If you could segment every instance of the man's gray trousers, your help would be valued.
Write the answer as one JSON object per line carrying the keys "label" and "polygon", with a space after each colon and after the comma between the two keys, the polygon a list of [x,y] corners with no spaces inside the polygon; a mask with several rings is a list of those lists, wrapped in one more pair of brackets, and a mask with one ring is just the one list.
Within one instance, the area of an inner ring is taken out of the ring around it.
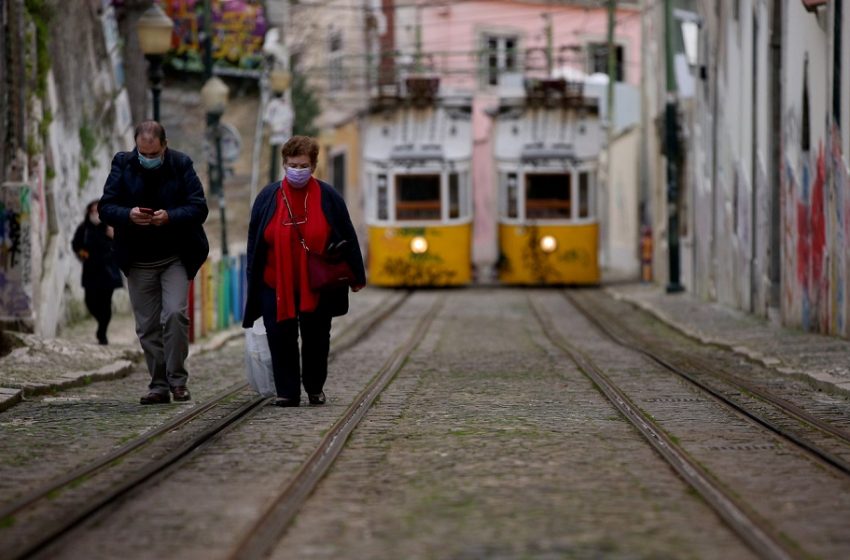
{"label": "man's gray trousers", "polygon": [[135,317],[136,329],[151,377],[149,388],[153,392],[168,394],[170,389],[186,385],[189,376],[185,366],[189,346],[187,305],[189,281],[184,267],[178,260],[162,267],[152,268],[130,267],[128,277],[128,291]]}

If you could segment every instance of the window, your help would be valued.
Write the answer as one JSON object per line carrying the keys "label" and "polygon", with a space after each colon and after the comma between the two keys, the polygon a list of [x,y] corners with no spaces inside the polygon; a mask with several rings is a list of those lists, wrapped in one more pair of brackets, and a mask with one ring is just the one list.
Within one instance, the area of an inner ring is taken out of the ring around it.
{"label": "window", "polygon": [[508,173],[506,177],[505,190],[506,195],[505,214],[508,218],[518,218],[518,189],[517,174],[513,173]]}
{"label": "window", "polygon": [[449,218],[451,219],[460,217],[461,213],[460,200],[461,198],[459,180],[459,176],[456,172],[449,175],[449,191],[448,195],[449,213]]}
{"label": "window", "polygon": [[343,43],[341,31],[331,31],[329,38],[329,52],[328,59],[329,75],[328,87],[330,91],[338,91],[342,90],[344,86],[343,51]]}
{"label": "window", "polygon": [[569,219],[571,215],[571,175],[566,173],[556,174],[526,174],[526,219]]}
{"label": "window", "polygon": [[498,85],[498,80],[500,73],[508,71],[513,71],[517,69],[517,54],[518,38],[514,36],[485,35],[484,40],[483,65],[485,82],[489,85]]}
{"label": "window", "polygon": [[[608,73],[608,47],[607,43],[590,43],[588,46],[588,55],[589,73]],[[624,79],[624,47],[620,45],[615,45],[615,81],[622,82]]]}
{"label": "window", "polygon": [[581,172],[579,175],[579,185],[578,202],[579,218],[588,218],[591,214],[590,172]]}
{"label": "window", "polygon": [[440,175],[435,174],[431,175],[401,175],[396,177],[396,219],[400,221],[407,220],[439,220],[441,216],[440,193]]}
{"label": "window", "polygon": [[387,176],[382,174],[377,176],[377,210],[376,214],[378,220],[389,220],[388,211],[388,199]]}
{"label": "window", "polygon": [[331,178],[333,187],[344,197],[345,196],[346,180],[346,156],[344,152],[331,156]]}

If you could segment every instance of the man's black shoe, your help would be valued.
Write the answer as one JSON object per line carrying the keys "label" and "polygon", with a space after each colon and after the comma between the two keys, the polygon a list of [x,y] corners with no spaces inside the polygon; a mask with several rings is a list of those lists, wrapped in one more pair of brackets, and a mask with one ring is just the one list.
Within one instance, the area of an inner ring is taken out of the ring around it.
{"label": "man's black shoe", "polygon": [[171,399],[169,393],[164,393],[151,391],[140,399],[140,404],[144,405],[159,404],[166,404],[170,403]]}
{"label": "man's black shoe", "polygon": [[179,402],[188,401],[191,399],[190,393],[185,385],[172,388],[171,391],[174,397],[174,400]]}
{"label": "man's black shoe", "polygon": [[308,394],[308,400],[311,405],[324,405],[326,401],[326,397],[323,391],[318,394]]}

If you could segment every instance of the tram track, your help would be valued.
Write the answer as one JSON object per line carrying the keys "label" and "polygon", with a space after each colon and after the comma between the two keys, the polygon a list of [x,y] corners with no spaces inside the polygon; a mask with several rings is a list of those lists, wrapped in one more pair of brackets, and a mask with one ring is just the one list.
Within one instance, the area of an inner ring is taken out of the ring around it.
{"label": "tram track", "polygon": [[[253,395],[233,409],[157,459],[149,461],[120,481],[73,510],[59,520],[45,527],[39,537],[24,544],[17,549],[4,551],[4,556],[12,560],[27,558],[54,544],[86,521],[100,512],[129,498],[135,491],[163,477],[227,431],[249,418],[261,408],[269,398]],[[105,455],[19,498],[0,511],[0,520],[10,521],[46,500],[92,479],[168,434],[186,426],[249,390],[248,382],[240,382],[222,391],[204,403],[187,411]],[[409,299],[413,292],[409,290],[387,304],[379,305],[369,316],[369,320],[345,331],[332,343],[329,362],[341,353],[360,343],[370,335],[375,328],[393,314]]]}
{"label": "tram track", "polygon": [[[563,292],[563,296],[596,328],[617,344],[644,355],[664,368],[697,387],[725,405],[774,433],[810,455],[813,459],[850,477],[850,462],[840,455],[840,451],[850,455],[850,433],[817,417],[795,404],[765,388],[731,373],[696,356],[682,356],[675,352],[663,350],[660,344],[630,330],[600,305],[591,302],[589,297],[578,297],[574,294]],[[767,417],[771,411],[758,411],[739,401],[746,395],[753,397],[773,409],[772,419]],[[820,442],[816,442],[811,428],[821,433]],[[727,385],[727,390],[714,385]],[[824,449],[829,444],[834,450]],[[801,424],[811,429],[803,430]]]}
{"label": "tram track", "polygon": [[369,410],[377,398],[389,385],[411,354],[423,339],[442,307],[444,298],[439,298],[431,306],[427,312],[420,320],[404,344],[390,356],[365,388],[361,391],[339,419],[331,427],[317,446],[292,477],[287,480],[276,492],[274,497],[262,514],[238,542],[228,556],[229,560],[257,560],[268,557],[302,506],[340,454],[349,436]]}
{"label": "tram track", "polygon": [[550,317],[529,297],[528,304],[548,340],[576,364],[579,369],[638,431],[655,450],[709,505],[728,526],[760,557],[779,560],[803,558],[801,552],[795,547],[774,527],[764,519],[732,491],[723,486],[709,471],[687,453],[677,440],[666,433],[656,420],[633,401],[585,352],[569,342],[559,333]]}

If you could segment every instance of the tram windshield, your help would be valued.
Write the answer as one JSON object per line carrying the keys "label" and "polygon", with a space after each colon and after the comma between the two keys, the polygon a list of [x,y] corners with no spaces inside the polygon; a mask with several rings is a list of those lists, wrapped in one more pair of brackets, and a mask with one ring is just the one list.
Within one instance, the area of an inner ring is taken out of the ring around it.
{"label": "tram windshield", "polygon": [[406,220],[439,220],[441,216],[440,185],[440,175],[436,174],[430,175],[396,175],[396,219],[401,221]]}
{"label": "tram windshield", "polygon": [[568,173],[559,173],[555,174],[526,174],[526,219],[569,219],[571,215],[571,186],[572,175]]}

